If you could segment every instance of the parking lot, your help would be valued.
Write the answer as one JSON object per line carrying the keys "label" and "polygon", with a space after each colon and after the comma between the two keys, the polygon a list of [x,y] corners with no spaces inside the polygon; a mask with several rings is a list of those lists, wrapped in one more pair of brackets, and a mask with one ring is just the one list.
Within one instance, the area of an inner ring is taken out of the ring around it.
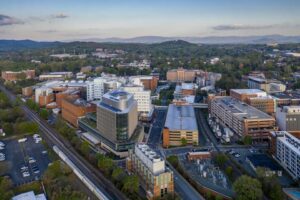
{"label": "parking lot", "polygon": [[12,180],[14,184],[18,185],[30,182],[34,180],[38,180],[47,168],[50,161],[48,153],[43,145],[41,141],[36,142],[36,140],[31,136],[27,136],[26,141],[20,142],[16,139],[6,140],[1,140],[5,145],[5,149],[0,152],[5,154],[5,161],[1,161],[0,164],[2,166],[2,170],[0,173],[0,175],[8,175]]}

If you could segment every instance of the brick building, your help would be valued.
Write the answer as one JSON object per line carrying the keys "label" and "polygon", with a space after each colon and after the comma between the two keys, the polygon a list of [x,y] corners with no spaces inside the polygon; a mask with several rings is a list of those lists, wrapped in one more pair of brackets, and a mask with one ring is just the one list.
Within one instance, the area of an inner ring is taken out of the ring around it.
{"label": "brick building", "polygon": [[6,81],[14,81],[19,80],[23,78],[28,79],[33,79],[35,76],[35,70],[24,70],[15,72],[11,71],[2,71],[2,79],[4,79]]}

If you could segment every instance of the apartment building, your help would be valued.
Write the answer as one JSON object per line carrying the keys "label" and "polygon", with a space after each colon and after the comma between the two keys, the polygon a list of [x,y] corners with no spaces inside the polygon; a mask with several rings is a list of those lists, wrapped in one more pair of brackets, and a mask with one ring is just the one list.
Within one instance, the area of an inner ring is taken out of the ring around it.
{"label": "apartment building", "polygon": [[148,146],[148,145],[140,143],[135,145],[134,149],[129,150],[129,156],[126,160],[126,166],[128,171],[138,175],[141,185],[147,193],[147,198],[152,199],[164,197],[165,195],[169,194],[173,195],[174,191],[174,183],[173,172],[166,167],[165,161]]}
{"label": "apartment building", "polygon": [[186,105],[180,105],[170,104],[168,108],[168,110],[164,128],[163,131],[163,147],[167,148],[170,146],[194,145],[197,145],[199,141],[198,140],[199,136],[197,124],[195,116],[194,108],[192,106]]}
{"label": "apartment building", "polygon": [[277,130],[277,127],[275,125],[275,119],[269,115],[243,102],[231,97],[216,97],[209,101],[210,115],[215,118],[220,124],[233,130],[235,134],[241,137],[248,135],[255,139],[260,140],[268,138],[268,133],[271,131]]}
{"label": "apartment building", "polygon": [[271,133],[276,139],[276,150],[274,155],[277,160],[281,165],[295,180],[299,180],[300,178],[300,141],[299,139],[288,132],[284,131],[278,131],[276,132],[271,132]]}
{"label": "apartment building", "polygon": [[16,81],[22,79],[31,79],[35,78],[35,70],[23,70],[21,71],[14,72],[12,71],[2,71],[1,75],[2,79],[4,79],[6,81]]}
{"label": "apartment building", "polygon": [[278,107],[276,111],[276,120],[280,130],[283,131],[290,131],[288,132],[300,131],[300,106],[285,106],[281,107]]}

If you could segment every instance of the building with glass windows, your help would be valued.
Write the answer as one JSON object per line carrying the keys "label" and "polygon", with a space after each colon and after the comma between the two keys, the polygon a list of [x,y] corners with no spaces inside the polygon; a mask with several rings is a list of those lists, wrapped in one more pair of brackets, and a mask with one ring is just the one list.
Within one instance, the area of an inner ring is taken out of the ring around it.
{"label": "building with glass windows", "polygon": [[138,121],[137,102],[134,100],[133,95],[124,91],[116,90],[107,93],[103,95],[102,100],[97,106],[96,115],[89,115],[79,120],[79,124],[80,128],[89,132],[95,137],[99,139],[100,146],[105,149],[121,157],[124,157],[128,155],[128,149],[133,148],[135,142],[138,136],[141,131],[138,127]]}
{"label": "building with glass windows", "polygon": [[173,172],[165,166],[165,162],[162,158],[151,149],[148,145],[140,143],[135,145],[135,148],[129,151],[129,155],[126,160],[126,167],[129,172],[136,174],[139,178],[141,185],[147,193],[147,199],[154,199],[166,196],[168,194],[174,194],[174,185]]}

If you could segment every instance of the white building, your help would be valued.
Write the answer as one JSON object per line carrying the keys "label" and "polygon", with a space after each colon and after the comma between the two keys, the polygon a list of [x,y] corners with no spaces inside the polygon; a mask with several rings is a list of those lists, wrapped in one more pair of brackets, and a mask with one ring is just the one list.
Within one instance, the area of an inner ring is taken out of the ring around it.
{"label": "white building", "polygon": [[39,103],[39,98],[42,94],[42,96],[47,96],[53,93],[53,90],[51,88],[44,86],[40,87],[35,89],[35,102],[38,103]]}
{"label": "white building", "polygon": [[282,166],[284,168],[285,168],[294,179],[299,179],[300,177],[300,140],[291,134],[285,131],[280,131],[282,132],[274,132],[271,134],[277,134],[276,143],[276,152],[275,156],[276,158]]}
{"label": "white building", "polygon": [[277,108],[276,113],[276,120],[280,130],[283,131],[300,131],[300,106],[285,106],[281,108]]}
{"label": "white building", "polygon": [[144,88],[145,87],[136,85],[129,84],[127,85],[122,87],[122,91],[123,90],[129,93],[133,94],[135,100],[137,101],[138,105],[138,112],[146,113],[150,113],[152,111],[151,96],[151,91],[149,90],[144,90]]}
{"label": "white building", "polygon": [[88,101],[95,100],[101,100],[103,95],[107,92],[113,90],[115,90],[121,87],[121,85],[125,82],[122,78],[114,77],[107,77],[103,76],[105,77],[99,77],[94,79],[94,80],[87,82],[87,99]]}
{"label": "white building", "polygon": [[44,194],[42,193],[43,194],[34,195],[36,194],[32,191],[28,191],[30,192],[27,192],[17,195],[13,197],[12,196],[12,200],[47,200]]}

